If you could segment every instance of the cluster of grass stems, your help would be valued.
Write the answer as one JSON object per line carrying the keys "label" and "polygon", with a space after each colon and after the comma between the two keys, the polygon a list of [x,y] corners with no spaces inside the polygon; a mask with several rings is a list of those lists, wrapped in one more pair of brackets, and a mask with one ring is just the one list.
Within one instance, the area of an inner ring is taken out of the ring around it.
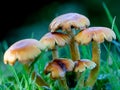
{"label": "cluster of grass stems", "polygon": [[[99,75],[97,80],[95,84],[93,89],[96,90],[120,90],[120,55],[119,57],[120,51],[120,34],[116,24],[115,25],[115,21],[116,17],[113,18],[110,13],[105,3],[103,3],[103,7],[111,24],[111,28],[113,29],[116,34],[117,38],[117,40],[110,43],[104,42],[106,43],[101,44],[101,65]],[[9,65],[4,65],[2,59],[3,61],[3,55],[5,50],[7,50],[8,46],[6,41],[4,39],[4,41],[0,43],[0,60],[1,58],[0,65],[0,90],[50,90],[46,87],[41,87],[36,84],[34,79],[33,81],[31,78],[31,74],[28,75],[24,67],[18,62],[13,66],[13,67]],[[54,81],[49,78],[49,75],[44,75],[44,68],[47,63],[52,59],[51,52],[46,52],[48,53],[43,53],[41,57],[40,58],[36,58],[38,59],[36,63],[35,61],[34,68],[34,70],[44,78],[46,82],[50,84],[50,88],[53,90],[61,90],[61,86],[59,85],[57,79],[55,83],[53,83]],[[86,46],[80,46],[80,50],[81,56],[82,58],[86,58],[90,59],[91,57],[91,49],[90,51],[91,44],[90,44]],[[58,56],[65,58],[70,58],[69,48],[68,46],[64,46],[66,47],[59,48],[60,55]],[[86,73],[89,73],[89,70],[86,70],[83,74],[84,77],[88,77],[84,75],[89,75]],[[76,85],[76,87],[72,90],[78,90],[78,85]],[[85,90],[91,90],[87,87],[86,87],[82,89]]]}

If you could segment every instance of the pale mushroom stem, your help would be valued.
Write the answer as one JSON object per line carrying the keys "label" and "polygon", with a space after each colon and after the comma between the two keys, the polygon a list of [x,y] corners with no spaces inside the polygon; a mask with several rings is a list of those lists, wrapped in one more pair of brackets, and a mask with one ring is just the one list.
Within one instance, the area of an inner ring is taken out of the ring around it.
{"label": "pale mushroom stem", "polygon": [[78,60],[80,60],[80,55],[78,46],[78,42],[77,44],[74,39],[75,31],[76,30],[72,30],[67,33],[71,35],[71,40],[69,46],[70,44],[70,47],[71,57],[73,61]]}
{"label": "pale mushroom stem", "polygon": [[56,48],[56,45],[52,50],[52,55],[53,59],[59,58],[58,57],[58,52]]}
{"label": "pale mushroom stem", "polygon": [[92,88],[96,81],[99,73],[100,65],[100,46],[97,42],[93,41],[92,42],[92,61],[96,63],[96,67],[90,71],[90,76],[89,74],[88,78],[85,83],[85,86],[90,86]]}
{"label": "pale mushroom stem", "polygon": [[[70,47],[71,57],[73,61],[78,60],[80,60],[80,54],[79,50],[78,43],[76,43],[74,39],[75,31],[76,30],[71,30],[67,33],[71,35],[71,40],[69,45]],[[81,74],[79,71],[76,75],[76,78],[74,78],[78,80],[80,78]],[[83,86],[84,81],[83,83],[84,80],[82,80],[80,84],[80,86]]]}

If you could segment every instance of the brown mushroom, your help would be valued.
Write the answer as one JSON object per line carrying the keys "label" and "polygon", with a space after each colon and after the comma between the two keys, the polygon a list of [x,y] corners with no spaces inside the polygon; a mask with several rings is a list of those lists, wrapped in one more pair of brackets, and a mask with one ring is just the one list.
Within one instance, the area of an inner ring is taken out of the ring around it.
{"label": "brown mushroom", "polygon": [[96,64],[90,60],[86,59],[82,59],[80,60],[76,60],[75,63],[74,71],[77,72],[83,72],[87,69],[91,69],[95,68]]}
{"label": "brown mushroom", "polygon": [[[17,60],[24,65],[27,70],[27,72],[29,72],[28,68],[30,65],[34,60],[41,52],[40,47],[41,49],[41,46],[38,40],[34,39],[24,39],[16,42],[8,48],[9,49],[5,52],[4,57],[4,63],[6,64],[10,63],[9,64],[13,66]],[[40,77],[42,76],[37,75],[35,71],[32,73],[32,78],[33,80],[36,76],[36,80],[35,80],[38,85],[41,86],[48,86],[45,81]]]}
{"label": "brown mushroom", "polygon": [[72,27],[76,29],[84,29],[91,24],[90,23],[90,22],[88,18],[83,15],[76,13],[68,13],[61,15],[57,17],[51,22],[50,27],[51,32],[55,32],[56,30],[61,29],[64,31],[66,30],[71,32],[71,27]]}
{"label": "brown mushroom", "polygon": [[72,60],[67,59],[63,58],[57,58],[59,59],[55,59],[47,64],[44,71],[46,75],[47,74],[50,73],[50,75],[52,79],[56,79],[65,77],[66,72],[72,71],[74,67],[74,62],[73,64]]}
{"label": "brown mushroom", "polygon": [[90,25],[90,22],[88,18],[80,14],[76,13],[68,13],[61,15],[57,17],[51,22],[49,27],[50,27],[51,32],[55,32],[60,29],[62,29],[62,30],[67,32],[72,38],[70,42],[70,48],[72,59],[73,60],[79,60],[80,59],[79,48],[78,50],[78,45],[74,40],[74,38],[73,38],[75,34],[75,30],[71,30],[73,29],[71,28],[75,28],[76,30],[79,29],[81,30],[84,29]]}
{"label": "brown mushroom", "polygon": [[59,59],[55,59],[47,64],[45,68],[44,73],[46,74],[50,73],[51,78],[54,79],[58,79],[60,83],[62,88],[64,89],[62,90],[69,90],[68,85],[67,87],[66,77],[65,79],[66,72],[69,72],[73,70],[74,66],[74,62],[71,61],[73,60],[62,58],[57,58]]}
{"label": "brown mushroom", "polygon": [[99,71],[100,65],[100,43],[104,42],[104,40],[106,40],[110,42],[111,41],[113,40],[111,39],[116,39],[116,36],[114,32],[110,29],[106,27],[92,27],[88,28],[82,31],[75,36],[76,43],[77,41],[80,45],[81,44],[85,45],[91,42],[92,40],[92,61],[96,63],[96,67],[95,68],[91,70],[90,75],[87,80],[85,84],[86,86],[90,86],[92,87],[96,81]]}
{"label": "brown mushroom", "polygon": [[5,52],[4,57],[4,62],[5,64],[9,63],[10,65],[14,65],[16,61],[17,60],[22,63],[25,64],[27,64],[33,61],[35,57],[37,57],[41,52],[40,48],[39,50],[40,46],[39,41],[38,41],[34,39],[25,39],[23,40],[17,41],[17,42],[10,46],[8,50]]}
{"label": "brown mushroom", "polygon": [[45,48],[42,49],[48,49],[52,50],[53,59],[58,58],[58,53],[56,49],[56,45],[59,46],[65,46],[65,44],[68,44],[70,40],[70,37],[66,34],[65,34],[58,32],[54,32],[52,33],[50,32],[46,34],[40,39],[40,44],[42,44]]}

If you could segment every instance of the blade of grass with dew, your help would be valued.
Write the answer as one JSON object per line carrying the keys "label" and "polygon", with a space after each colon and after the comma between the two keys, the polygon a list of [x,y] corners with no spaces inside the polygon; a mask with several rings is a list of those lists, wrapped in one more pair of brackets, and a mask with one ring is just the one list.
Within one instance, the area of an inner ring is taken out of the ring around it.
{"label": "blade of grass with dew", "polygon": [[[119,41],[120,41],[120,34],[117,26],[115,22],[116,17],[114,17],[114,20],[106,4],[103,2],[102,6],[103,5],[103,7],[108,17],[109,20],[112,25],[112,27],[116,34],[116,35]],[[114,21],[114,24],[113,24],[113,21]],[[114,26],[113,26],[114,25]]]}

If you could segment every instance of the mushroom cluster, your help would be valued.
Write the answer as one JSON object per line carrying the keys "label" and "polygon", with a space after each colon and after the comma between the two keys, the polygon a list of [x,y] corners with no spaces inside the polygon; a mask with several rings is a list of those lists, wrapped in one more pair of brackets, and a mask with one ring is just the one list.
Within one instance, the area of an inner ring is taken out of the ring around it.
{"label": "mushroom cluster", "polygon": [[[72,87],[68,85],[66,79],[66,74],[69,72],[76,73],[74,78],[70,76],[68,77],[71,78],[76,79],[78,80],[81,75],[81,73],[85,71],[87,69],[91,70],[87,80],[83,80],[83,82],[79,83],[83,86],[88,86],[92,87],[95,83],[96,82],[100,67],[100,43],[103,43],[105,39],[106,40],[110,42],[111,41],[114,39],[116,39],[116,35],[115,34],[110,28],[104,27],[88,27],[90,26],[90,22],[88,18],[86,16],[76,13],[66,13],[68,14],[64,14],[57,17],[50,23],[49,28],[50,32],[46,33],[40,40],[32,39],[24,39],[17,42],[10,46],[4,55],[4,62],[5,64],[9,64],[13,66],[17,60],[23,64],[28,67],[30,66],[33,61],[34,63],[35,58],[39,56],[43,50],[47,52],[49,50],[51,50],[53,59],[45,65],[44,72],[46,74],[50,74],[50,78],[51,78],[54,80],[60,80],[61,85],[62,85],[65,90],[69,90],[69,88]],[[92,43],[92,60],[86,59],[81,59],[79,49],[79,45],[86,45],[90,43],[91,41]],[[70,50],[71,58],[67,58],[59,57],[58,47],[62,47],[66,45],[68,45]],[[49,86],[45,80],[43,79],[34,71],[32,75],[33,80],[36,75],[37,79],[36,77],[36,83],[40,86]],[[77,35],[76,30],[80,31],[79,32]],[[61,30],[61,32],[58,31]],[[80,87],[79,87],[80,89],[82,88]],[[75,87],[74,85],[73,88]]]}

